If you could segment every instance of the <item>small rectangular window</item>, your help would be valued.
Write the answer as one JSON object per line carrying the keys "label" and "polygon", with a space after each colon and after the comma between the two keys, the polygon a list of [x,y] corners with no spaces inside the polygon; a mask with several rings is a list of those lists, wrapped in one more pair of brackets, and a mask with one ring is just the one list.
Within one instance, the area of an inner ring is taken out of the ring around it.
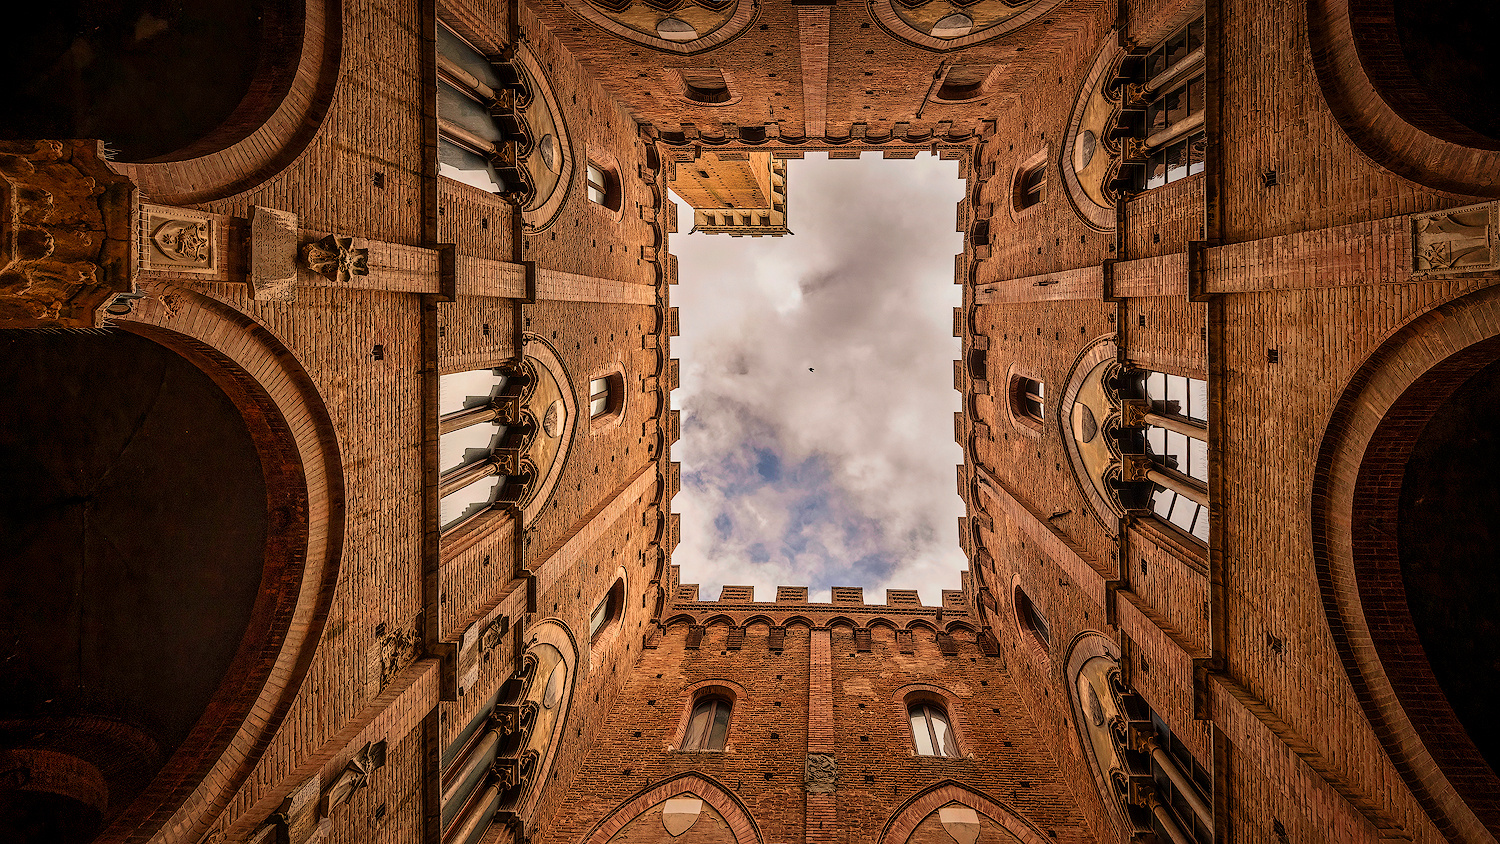
{"label": "small rectangular window", "polygon": [[607,377],[590,380],[590,418],[596,418],[607,413],[609,409],[609,386]]}
{"label": "small rectangular window", "polygon": [[594,203],[602,205],[606,203],[608,184],[604,172],[598,167],[591,163],[587,167],[587,176],[588,198]]}

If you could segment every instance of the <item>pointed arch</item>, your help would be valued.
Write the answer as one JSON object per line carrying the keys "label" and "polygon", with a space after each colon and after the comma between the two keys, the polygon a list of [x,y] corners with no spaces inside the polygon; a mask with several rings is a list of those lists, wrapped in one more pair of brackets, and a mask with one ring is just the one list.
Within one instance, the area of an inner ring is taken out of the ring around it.
{"label": "pointed arch", "polygon": [[932,623],[924,619],[914,619],[906,625],[906,630],[924,629],[931,633],[935,634],[939,632],[937,627]]}
{"label": "pointed arch", "polygon": [[899,629],[897,624],[886,618],[882,617],[878,617],[869,621],[868,626],[872,629],[878,627],[885,628],[892,631]]}
{"label": "pointed arch", "polygon": [[804,616],[800,615],[795,615],[787,618],[782,622],[782,626],[789,627],[796,625],[810,629],[816,626],[811,620]]}
{"label": "pointed arch", "polygon": [[735,622],[729,615],[723,614],[719,614],[711,617],[701,624],[705,627],[711,627],[720,625],[731,627],[735,626]]}
{"label": "pointed arch", "polygon": [[777,626],[775,621],[768,616],[763,614],[757,614],[750,617],[744,621],[742,626],[747,628],[755,624],[764,624],[768,626]]}
{"label": "pointed arch", "polygon": [[747,808],[731,791],[705,774],[694,772],[686,772],[656,785],[644,789],[623,803],[598,823],[582,840],[583,844],[604,844],[628,824],[647,811],[670,798],[686,795],[700,798],[711,806],[728,824],[735,837],[736,844],[759,844],[762,840],[759,829]]}
{"label": "pointed arch", "polygon": [[934,784],[906,801],[892,816],[878,840],[879,844],[904,844],[922,821],[941,807],[953,803],[964,805],[988,817],[1025,844],[1049,844],[1049,837],[1011,808],[954,780],[944,780]]}

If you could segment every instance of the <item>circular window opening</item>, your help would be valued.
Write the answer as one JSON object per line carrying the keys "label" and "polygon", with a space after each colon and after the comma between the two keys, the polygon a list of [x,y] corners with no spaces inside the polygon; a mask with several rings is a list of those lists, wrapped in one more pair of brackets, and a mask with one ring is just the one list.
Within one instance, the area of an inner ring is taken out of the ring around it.
{"label": "circular window opening", "polygon": [[1500,405],[1500,361],[1477,372],[1440,405],[1415,442],[1402,478],[1397,529],[1400,567],[1413,624],[1439,686],[1474,745],[1492,769],[1500,770],[1500,726],[1492,716],[1500,693],[1500,622],[1494,609],[1500,606],[1500,567],[1496,567],[1496,547],[1500,545],[1500,419],[1493,410]]}
{"label": "circular window opening", "polygon": [[684,42],[694,40],[698,37],[698,33],[693,26],[684,21],[677,18],[668,17],[661,20],[657,25],[657,33],[662,39],[675,42]]}

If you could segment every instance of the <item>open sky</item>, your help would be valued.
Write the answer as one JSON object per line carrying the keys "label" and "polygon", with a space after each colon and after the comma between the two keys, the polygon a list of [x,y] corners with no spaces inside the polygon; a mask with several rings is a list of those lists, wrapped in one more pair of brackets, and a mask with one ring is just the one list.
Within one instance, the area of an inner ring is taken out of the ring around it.
{"label": "open sky", "polygon": [[[679,307],[681,337],[673,338],[673,355],[681,360],[681,383],[672,400],[682,414],[681,438],[671,456],[682,464],[682,487],[672,506],[682,519],[680,545],[672,555],[685,583],[698,582],[704,599],[717,599],[722,584],[754,585],[757,600],[774,600],[776,585],[807,585],[813,601],[827,601],[831,586],[863,586],[867,603],[882,603],[885,588],[918,588],[925,604],[939,604],[941,589],[957,589],[964,559],[956,538],[963,505],[956,491],[956,468],[963,456],[953,437],[953,414],[961,408],[951,373],[961,347],[952,334],[952,309],[961,304],[961,288],[953,283],[954,255],[962,251],[962,235],[954,231],[956,203],[964,196],[957,163],[924,153],[915,160],[884,160],[875,152],[856,160],[828,160],[824,153],[808,153],[807,159],[788,162],[789,236],[756,238],[680,233],[669,242],[681,265],[671,303]],[[692,213],[676,196],[680,221],[691,222]]]}

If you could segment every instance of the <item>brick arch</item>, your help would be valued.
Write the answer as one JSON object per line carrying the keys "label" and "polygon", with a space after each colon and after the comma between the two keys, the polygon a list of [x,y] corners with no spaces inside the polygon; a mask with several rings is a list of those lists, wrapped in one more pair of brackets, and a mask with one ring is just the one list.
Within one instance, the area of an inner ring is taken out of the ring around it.
{"label": "brick arch", "polygon": [[1377,527],[1396,522],[1404,467],[1418,436],[1437,409],[1474,373],[1500,358],[1500,288],[1489,288],[1440,306],[1391,334],[1353,376],[1332,412],[1320,442],[1310,502],[1311,545],[1329,631],[1356,696],[1397,773],[1446,837],[1456,841],[1493,841],[1500,828],[1500,779],[1489,769],[1452,711],[1423,652],[1407,603],[1394,532]]}
{"label": "brick arch", "polygon": [[1317,79],[1328,107],[1351,141],[1376,163],[1416,183],[1465,195],[1500,196],[1500,148],[1495,141],[1463,127],[1432,104],[1421,89],[1402,55],[1389,0],[1314,0],[1306,4],[1309,41]]}
{"label": "brick arch", "polygon": [[951,780],[944,780],[933,785],[909,799],[892,815],[878,840],[878,844],[905,844],[920,823],[939,808],[950,803],[962,804],[991,819],[1025,844],[1050,844],[1050,839],[1013,809],[961,783]]}
{"label": "brick arch", "polygon": [[113,163],[114,169],[129,178],[154,201],[175,205],[190,205],[220,199],[250,190],[285,169],[302,154],[320,129],[334,96],[342,65],[342,0],[304,0],[289,4],[285,19],[269,25],[294,31],[272,40],[285,43],[284,48],[270,51],[263,59],[244,101],[220,128],[180,151],[148,163]]}
{"label": "brick arch", "polygon": [[734,834],[736,844],[759,844],[762,839],[758,826],[743,803],[726,788],[704,774],[688,772],[643,790],[623,803],[596,825],[582,840],[582,844],[605,844],[630,822],[664,801],[673,797],[688,795],[700,798],[710,805],[729,825]]}
{"label": "brick arch", "polygon": [[147,295],[113,324],[174,350],[204,371],[225,393],[241,413],[260,457],[268,495],[268,524],[262,584],[247,631],[208,709],[143,793],[95,840],[105,842],[148,837],[163,844],[198,841],[228,804],[252,770],[285,717],[314,657],[333,597],[342,549],[344,510],[342,466],[334,428],[315,386],[293,354],[257,322],[210,297],[165,284],[146,282],[141,288]]}

